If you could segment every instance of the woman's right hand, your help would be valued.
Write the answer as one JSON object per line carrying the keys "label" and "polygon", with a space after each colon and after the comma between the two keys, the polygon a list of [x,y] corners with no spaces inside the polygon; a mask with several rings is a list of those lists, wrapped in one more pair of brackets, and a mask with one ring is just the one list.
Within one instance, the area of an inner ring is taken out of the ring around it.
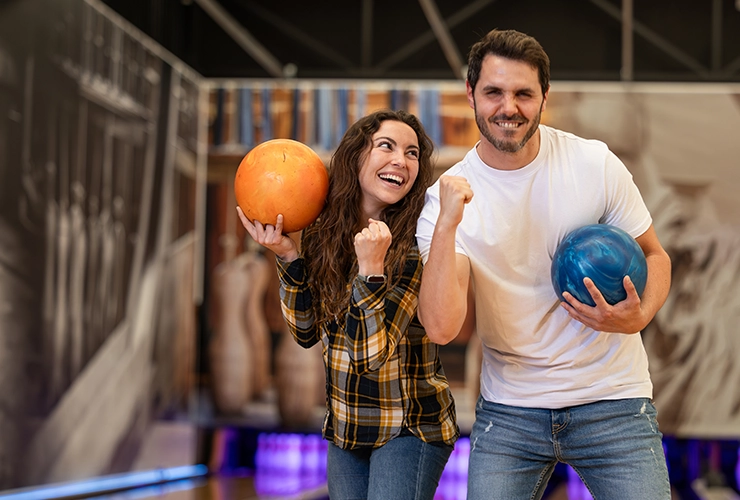
{"label": "woman's right hand", "polygon": [[252,238],[258,243],[273,252],[283,261],[290,262],[297,259],[299,255],[295,241],[282,233],[283,225],[283,215],[279,214],[277,217],[276,225],[264,225],[258,221],[251,222],[245,215],[239,206],[236,210],[243,225]]}

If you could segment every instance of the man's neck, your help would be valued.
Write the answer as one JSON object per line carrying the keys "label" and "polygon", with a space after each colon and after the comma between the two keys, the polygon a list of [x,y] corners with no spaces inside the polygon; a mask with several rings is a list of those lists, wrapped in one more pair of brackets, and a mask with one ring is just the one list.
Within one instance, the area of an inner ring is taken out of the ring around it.
{"label": "man's neck", "polygon": [[481,136],[477,149],[478,155],[485,164],[494,169],[511,171],[520,169],[530,164],[538,155],[540,148],[541,139],[540,130],[538,129],[521,150],[514,153],[503,152],[494,147],[491,143]]}

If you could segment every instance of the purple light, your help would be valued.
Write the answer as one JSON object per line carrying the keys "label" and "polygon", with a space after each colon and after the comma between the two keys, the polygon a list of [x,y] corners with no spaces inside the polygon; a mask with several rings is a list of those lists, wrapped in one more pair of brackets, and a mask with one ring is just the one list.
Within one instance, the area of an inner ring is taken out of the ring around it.
{"label": "purple light", "polygon": [[326,482],[326,455],[327,443],[318,435],[287,434],[275,433],[263,433],[258,436],[258,446],[255,456],[255,474],[254,483],[256,492],[261,495],[291,495],[322,487]]}
{"label": "purple light", "polygon": [[470,450],[470,441],[468,437],[459,438],[443,472],[435,496],[435,500],[465,500],[467,492],[467,474]]}
{"label": "purple light", "polygon": [[568,482],[567,484],[568,500],[594,500],[587,487],[583,483],[581,479],[572,467],[568,466],[567,468],[568,474]]}

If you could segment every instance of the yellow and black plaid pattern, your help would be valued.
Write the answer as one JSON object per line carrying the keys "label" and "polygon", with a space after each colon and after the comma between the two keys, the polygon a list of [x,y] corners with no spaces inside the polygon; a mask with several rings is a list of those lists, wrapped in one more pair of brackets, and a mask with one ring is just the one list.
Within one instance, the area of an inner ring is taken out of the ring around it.
{"label": "yellow and black plaid pattern", "polygon": [[367,283],[355,276],[350,282],[352,297],[341,328],[337,321],[316,325],[312,308],[313,298],[309,289],[302,257],[290,263],[277,260],[281,286],[280,292],[283,314],[292,334],[298,343],[308,349],[321,340],[327,377],[327,411],[323,431],[324,437],[342,448],[379,447],[397,435],[405,428],[426,442],[442,441],[452,445],[459,435],[453,399],[438,354],[438,346],[429,340],[416,316],[422,263],[416,246],[409,256],[401,280],[391,289],[384,283]]}

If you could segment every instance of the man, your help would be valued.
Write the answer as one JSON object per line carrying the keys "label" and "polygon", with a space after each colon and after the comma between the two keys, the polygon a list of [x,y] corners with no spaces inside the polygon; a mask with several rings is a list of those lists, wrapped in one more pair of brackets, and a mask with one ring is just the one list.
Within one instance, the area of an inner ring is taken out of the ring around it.
{"label": "man", "polygon": [[[419,315],[431,341],[446,345],[458,334],[465,318],[469,284],[475,289],[476,330],[483,343],[481,387],[471,439],[468,498],[540,498],[557,462],[567,463],[575,469],[596,499],[670,499],[670,485],[652,396],[647,357],[639,334],[666,300],[670,284],[670,260],[654,233],[651,217],[627,168],[602,142],[586,139],[539,124],[549,93],[549,59],[537,40],[519,32],[492,30],[472,47],[468,60],[467,95],[480,132],[480,142],[428,190],[426,204],[418,223],[417,236],[425,264],[420,293]],[[550,261],[560,241],[572,230],[594,222],[618,226],[636,238],[648,261],[648,280],[641,299],[628,276],[623,279],[628,298],[611,307],[589,278],[584,281],[596,304],[593,308],[565,294],[566,302],[559,302],[550,281]]]}

